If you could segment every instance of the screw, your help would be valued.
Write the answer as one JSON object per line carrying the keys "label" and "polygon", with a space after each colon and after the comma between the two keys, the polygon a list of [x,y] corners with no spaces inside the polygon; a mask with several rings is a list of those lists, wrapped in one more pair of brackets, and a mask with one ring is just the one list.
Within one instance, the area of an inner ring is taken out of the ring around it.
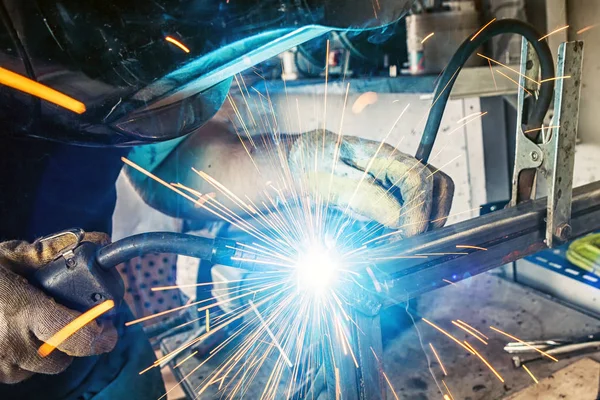
{"label": "screw", "polygon": [[531,155],[531,159],[534,161],[537,161],[539,158],[539,154],[537,152],[533,151],[532,151],[530,155]]}
{"label": "screw", "polygon": [[92,296],[92,300],[95,302],[97,302],[101,301],[104,297],[102,294],[98,293],[94,293]]}
{"label": "screw", "polygon": [[565,241],[571,236],[572,229],[570,225],[568,224],[562,224],[556,228],[556,235],[560,240]]}
{"label": "screw", "polygon": [[76,263],[74,259],[72,258],[68,258],[67,257],[66,262],[67,267],[71,268],[75,267]]}

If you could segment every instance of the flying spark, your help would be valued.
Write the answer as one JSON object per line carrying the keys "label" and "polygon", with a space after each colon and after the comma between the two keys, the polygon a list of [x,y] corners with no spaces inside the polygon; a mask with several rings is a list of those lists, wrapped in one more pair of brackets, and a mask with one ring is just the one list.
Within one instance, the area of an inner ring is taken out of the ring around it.
{"label": "flying spark", "polygon": [[437,360],[444,375],[446,376],[448,375],[446,370],[439,356],[432,343],[429,343],[429,345],[436,359]]}
{"label": "flying spark", "polygon": [[498,89],[497,82],[495,78],[495,76],[492,65],[490,60],[487,60],[489,67],[490,71],[494,84],[495,90],[497,91]]}
{"label": "flying spark", "polygon": [[194,356],[198,353],[198,351],[194,351],[189,355],[179,362],[172,368],[175,369],[179,367]]}
{"label": "flying spark", "polygon": [[481,354],[471,345],[468,342],[464,341],[465,345],[472,350],[477,357],[485,364],[500,381],[500,382],[505,383],[504,379]]}
{"label": "flying spark", "polygon": [[170,36],[166,36],[165,39],[168,42],[173,44],[178,47],[186,53],[190,53],[190,49],[182,43],[176,39]]}
{"label": "flying spark", "polygon": [[271,330],[268,326],[258,310],[252,301],[249,301],[249,303],[252,308],[252,309],[257,316],[260,321],[271,338],[276,346],[279,350],[282,356],[290,368],[294,366],[279,343],[277,339]]}
{"label": "flying spark", "polygon": [[478,250],[487,251],[488,249],[483,247],[471,245],[457,245],[454,247],[458,248],[467,249],[474,249]]}
{"label": "flying spark", "polygon": [[[399,399],[393,386],[386,373],[382,371],[383,376],[387,383],[393,395],[396,400],[400,400]],[[375,351],[371,346],[371,349],[372,353],[376,360],[379,366],[383,365],[377,356]]]}
{"label": "flying spark", "polygon": [[588,31],[597,27],[598,25],[599,24],[594,24],[585,27],[581,29],[576,32],[578,34],[582,34]]}
{"label": "flying spark", "polygon": [[539,81],[542,83],[551,81],[567,79],[571,78],[571,76],[557,76],[559,77],[555,77],[546,79]]}
{"label": "flying spark", "polygon": [[450,390],[445,381],[442,378],[442,382],[445,388],[448,393],[445,397],[449,396],[450,400],[454,400],[454,399],[453,395],[452,395]]}
{"label": "flying spark", "polygon": [[470,41],[472,41],[477,37],[490,25],[495,21],[496,21],[496,18],[494,18],[485,25],[477,32],[471,37]]}
{"label": "flying spark", "polygon": [[477,53],[478,56],[487,60],[503,67],[532,82],[540,86],[540,82],[539,82],[528,76],[524,74],[522,74],[518,71],[511,67],[491,58],[484,55],[480,53]]}
{"label": "flying spark", "polygon": [[541,37],[538,41],[541,41],[556,33],[560,32],[569,28],[569,25],[566,25],[551,32]]}
{"label": "flying spark", "polygon": [[429,33],[426,37],[422,39],[421,44],[423,44],[429,39],[434,36],[434,32]]}
{"label": "flying spark", "polygon": [[522,366],[529,375],[533,380],[537,385],[539,382],[538,380],[529,369],[526,365],[523,364]]}
{"label": "flying spark", "polygon": [[525,88],[519,83],[515,80],[500,71],[495,71],[499,74],[503,76],[509,80],[514,83],[520,88],[530,95],[531,97],[532,93]]}
{"label": "flying spark", "polygon": [[107,300],[102,303],[95,306],[77,317],[42,344],[38,350],[38,354],[42,357],[46,357],[50,354],[65,341],[80,330],[85,326],[108,311],[114,308],[115,305],[113,300]]}
{"label": "flying spark", "polygon": [[60,92],[40,83],[13,72],[4,68],[0,68],[0,84],[2,84],[60,106],[78,114],[82,114],[86,111],[86,107],[83,103]]}
{"label": "flying spark", "polygon": [[[487,110],[486,112],[482,112],[478,113],[473,117],[469,118],[464,122],[460,125],[458,126],[447,134],[449,136],[453,134],[455,132],[461,129],[472,122],[479,119],[488,114]],[[465,120],[464,119],[464,118],[456,122],[458,123]]]}
{"label": "flying spark", "polygon": [[550,126],[544,127],[543,126],[539,128],[535,128],[524,131],[523,133],[528,133],[535,132],[547,129],[551,129],[560,128],[559,124],[554,126]]}
{"label": "flying spark", "polygon": [[482,338],[474,332],[462,325],[456,321],[451,321],[452,324],[463,330],[475,338],[480,341],[484,344],[487,345],[488,343]]}
{"label": "flying spark", "polygon": [[422,320],[449,338],[462,347],[470,353],[475,354],[473,350],[472,349],[468,347],[452,335],[435,324],[428,320],[424,318],[422,318]]}
{"label": "flying spark", "polygon": [[477,116],[481,116],[483,114],[480,112],[476,112],[471,114],[470,114],[462,118],[457,121],[457,124],[469,119],[470,119]]}
{"label": "flying spark", "polygon": [[456,320],[456,322],[470,329],[478,334],[487,340],[489,340],[489,338],[481,332],[472,326],[460,320]]}

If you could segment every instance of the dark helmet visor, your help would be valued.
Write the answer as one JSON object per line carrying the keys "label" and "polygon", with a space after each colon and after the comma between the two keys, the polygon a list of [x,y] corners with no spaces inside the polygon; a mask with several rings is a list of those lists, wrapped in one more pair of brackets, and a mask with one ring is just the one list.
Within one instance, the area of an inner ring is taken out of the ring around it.
{"label": "dark helmet visor", "polygon": [[243,70],[333,29],[351,29],[362,30],[386,25],[402,18],[413,0],[108,0],[36,0],[32,2],[14,0],[6,2],[6,12],[33,68],[34,79],[85,103],[87,111],[80,116],[44,103],[40,110],[40,118],[48,125],[63,127],[60,133],[48,132],[49,138],[91,144],[129,144],[175,138],[186,134],[199,127],[217,111],[226,95],[230,78]]}

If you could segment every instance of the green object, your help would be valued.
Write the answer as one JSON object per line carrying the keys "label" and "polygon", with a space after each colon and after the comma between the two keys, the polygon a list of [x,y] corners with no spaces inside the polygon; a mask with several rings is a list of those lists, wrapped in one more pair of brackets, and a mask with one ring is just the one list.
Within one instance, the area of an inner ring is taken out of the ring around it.
{"label": "green object", "polygon": [[570,244],[566,254],[568,261],[575,265],[596,275],[600,276],[600,233],[595,233],[576,240]]}

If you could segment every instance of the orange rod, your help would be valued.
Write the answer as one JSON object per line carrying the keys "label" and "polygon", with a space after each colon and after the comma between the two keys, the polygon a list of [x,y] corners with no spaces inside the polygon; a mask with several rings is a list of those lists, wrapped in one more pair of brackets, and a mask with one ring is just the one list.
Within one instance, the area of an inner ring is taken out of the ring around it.
{"label": "orange rod", "polygon": [[168,36],[164,38],[166,41],[171,43],[175,45],[185,52],[186,53],[190,53],[190,52],[189,48],[179,41],[169,36]]}
{"label": "orange rod", "polygon": [[81,115],[86,111],[86,107],[83,103],[72,98],[47,86],[6,69],[0,67],[0,84],[6,85],[14,89],[24,92],[60,106]]}
{"label": "orange rod", "polygon": [[54,350],[70,337],[92,321],[113,308],[115,304],[113,300],[108,300],[92,308],[79,316],[72,321],[60,330],[49,339],[38,349],[38,353],[41,357],[45,357],[52,353]]}

